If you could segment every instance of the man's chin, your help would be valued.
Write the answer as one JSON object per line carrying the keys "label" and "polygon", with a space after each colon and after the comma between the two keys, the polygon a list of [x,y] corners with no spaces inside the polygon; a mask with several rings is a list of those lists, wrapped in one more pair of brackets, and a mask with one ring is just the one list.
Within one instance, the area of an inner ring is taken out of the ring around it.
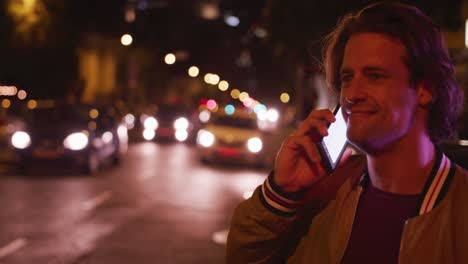
{"label": "man's chin", "polygon": [[369,148],[371,144],[370,145],[369,139],[366,135],[362,133],[354,135],[349,133],[348,132],[347,138],[348,136],[348,142],[360,150],[364,152],[365,150]]}
{"label": "man's chin", "polygon": [[365,133],[359,132],[360,131],[355,131],[348,129],[347,134],[348,141],[354,144],[358,144],[365,141],[368,138]]}

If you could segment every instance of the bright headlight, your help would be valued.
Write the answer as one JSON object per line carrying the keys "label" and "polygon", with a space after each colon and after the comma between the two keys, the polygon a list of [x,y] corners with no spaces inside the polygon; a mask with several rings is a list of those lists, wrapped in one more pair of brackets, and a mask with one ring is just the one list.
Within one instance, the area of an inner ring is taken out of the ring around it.
{"label": "bright headlight", "polygon": [[29,135],[26,132],[22,131],[18,131],[14,133],[11,139],[11,142],[14,147],[18,149],[24,149],[30,146],[31,144],[31,139]]}
{"label": "bright headlight", "polygon": [[247,143],[247,147],[249,151],[253,153],[257,153],[261,151],[263,146],[262,140],[260,138],[256,137],[252,138],[250,138]]}
{"label": "bright headlight", "polygon": [[189,123],[187,119],[183,117],[179,118],[174,122],[174,125],[173,125],[176,130],[187,130],[189,126]]}
{"label": "bright headlight", "polygon": [[104,133],[101,138],[102,138],[102,141],[107,144],[111,142],[112,142],[113,138],[113,134],[110,132],[108,131]]}
{"label": "bright headlight", "polygon": [[188,134],[187,131],[183,130],[177,130],[175,133],[175,137],[179,142],[183,142],[184,141],[188,138]]}
{"label": "bright headlight", "polygon": [[207,123],[210,119],[211,115],[210,111],[206,110],[204,110],[199,113],[199,120],[203,123]]}
{"label": "bright headlight", "polygon": [[85,148],[87,146],[88,142],[88,136],[85,134],[81,132],[76,132],[78,133],[73,133],[67,136],[64,141],[63,144],[65,148],[72,150],[81,150]]}
{"label": "bright headlight", "polygon": [[271,110],[268,110],[267,115],[267,119],[272,122],[276,122],[279,118],[279,114],[277,110],[273,109],[269,109]]}
{"label": "bright headlight", "polygon": [[204,147],[211,147],[214,143],[215,139],[214,135],[210,132],[202,129],[202,130],[199,131],[197,135],[197,143]]}
{"label": "bright headlight", "polygon": [[126,127],[122,125],[120,125],[117,130],[118,137],[122,140],[122,139],[124,140],[128,138],[128,131],[127,127]]}
{"label": "bright headlight", "polygon": [[124,119],[125,123],[128,127],[133,127],[135,122],[135,116],[129,113],[130,114],[125,115]]}
{"label": "bright headlight", "polygon": [[142,134],[144,139],[148,141],[152,140],[155,136],[156,135],[154,130],[152,129],[144,129],[143,133]]}
{"label": "bright headlight", "polygon": [[149,117],[145,119],[143,124],[145,129],[151,130],[155,130],[157,129],[159,125],[157,119],[153,117]]}

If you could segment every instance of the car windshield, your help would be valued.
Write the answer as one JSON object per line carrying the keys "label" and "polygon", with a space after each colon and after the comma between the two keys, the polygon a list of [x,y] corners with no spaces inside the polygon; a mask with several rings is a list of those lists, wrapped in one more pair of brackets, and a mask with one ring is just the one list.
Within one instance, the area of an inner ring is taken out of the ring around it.
{"label": "car windshield", "polygon": [[62,107],[40,108],[28,111],[27,116],[28,121],[34,126],[38,126],[46,124],[63,123],[72,123],[87,122],[87,112],[82,109],[77,107],[61,106]]}
{"label": "car windshield", "polygon": [[216,125],[225,126],[229,126],[233,127],[242,128],[257,129],[257,126],[255,120],[250,118],[242,118],[227,116],[221,116],[217,118],[212,122]]}

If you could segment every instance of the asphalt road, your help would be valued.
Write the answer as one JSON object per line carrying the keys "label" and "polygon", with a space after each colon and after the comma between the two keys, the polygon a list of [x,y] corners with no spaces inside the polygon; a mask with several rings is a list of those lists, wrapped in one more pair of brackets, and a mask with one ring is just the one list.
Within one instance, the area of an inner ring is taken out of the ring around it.
{"label": "asphalt road", "polygon": [[94,176],[81,175],[72,168],[61,166],[46,167],[38,166],[23,176],[16,175],[4,165],[0,177],[0,264],[63,263],[72,264],[95,263],[224,263],[225,237],[234,207],[257,186],[262,183],[268,173],[266,169],[247,168],[242,166],[227,167],[199,164],[195,148],[182,144],[159,144],[143,142],[131,145],[120,166],[115,168],[107,167]]}

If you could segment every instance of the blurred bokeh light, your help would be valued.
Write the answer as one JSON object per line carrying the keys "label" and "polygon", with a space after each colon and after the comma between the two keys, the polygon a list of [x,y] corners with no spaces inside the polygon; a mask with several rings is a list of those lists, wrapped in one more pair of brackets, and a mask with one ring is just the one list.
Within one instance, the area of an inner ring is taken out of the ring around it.
{"label": "blurred bokeh light", "polygon": [[124,34],[123,36],[122,34],[121,40],[121,44],[125,46],[127,46],[131,45],[133,41],[133,37],[129,34]]}

